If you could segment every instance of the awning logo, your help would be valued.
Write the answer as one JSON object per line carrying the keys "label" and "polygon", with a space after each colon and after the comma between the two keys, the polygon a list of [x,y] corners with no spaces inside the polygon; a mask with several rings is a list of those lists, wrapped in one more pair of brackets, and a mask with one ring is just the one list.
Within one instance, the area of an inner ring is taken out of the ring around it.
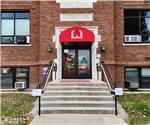
{"label": "awning logo", "polygon": [[80,30],[72,30],[71,33],[71,39],[83,39],[83,32]]}

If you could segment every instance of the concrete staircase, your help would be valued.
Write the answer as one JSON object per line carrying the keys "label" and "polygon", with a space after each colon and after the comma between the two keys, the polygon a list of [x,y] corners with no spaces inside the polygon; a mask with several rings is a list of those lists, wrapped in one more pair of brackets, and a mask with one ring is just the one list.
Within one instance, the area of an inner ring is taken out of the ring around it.
{"label": "concrete staircase", "polygon": [[115,113],[114,102],[112,95],[110,93],[106,83],[101,81],[95,81],[89,80],[89,82],[82,80],[80,82],[75,80],[75,81],[66,82],[64,81],[56,81],[49,83],[45,92],[42,96],[41,107],[41,113],[44,114],[113,114]]}

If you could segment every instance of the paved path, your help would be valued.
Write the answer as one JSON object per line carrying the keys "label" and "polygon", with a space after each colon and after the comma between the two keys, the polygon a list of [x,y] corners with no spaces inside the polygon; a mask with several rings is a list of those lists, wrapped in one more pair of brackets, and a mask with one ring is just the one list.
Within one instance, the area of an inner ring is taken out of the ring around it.
{"label": "paved path", "polygon": [[49,114],[47,115],[43,114],[40,116],[36,116],[30,124],[31,125],[127,125],[121,118],[114,116],[116,115],[111,115],[95,114],[97,115],[93,114]]}

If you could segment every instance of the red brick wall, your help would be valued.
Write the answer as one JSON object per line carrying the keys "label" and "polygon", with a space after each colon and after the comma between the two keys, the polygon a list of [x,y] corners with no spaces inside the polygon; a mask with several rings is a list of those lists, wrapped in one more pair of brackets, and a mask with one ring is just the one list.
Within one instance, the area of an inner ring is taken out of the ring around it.
{"label": "red brick wall", "polygon": [[[99,34],[101,35],[102,40],[99,44],[99,48],[98,48],[97,52],[102,54],[102,58],[107,64],[112,77],[114,82],[118,83],[120,86],[124,86],[124,66],[128,66],[132,65],[137,66],[141,65],[146,66],[150,66],[150,62],[145,60],[145,57],[148,57],[150,54],[150,46],[124,46],[123,43],[124,30],[123,9],[126,8],[150,8],[150,4],[145,4],[141,2],[104,2],[100,2],[94,3],[94,9],[60,9],[59,4],[54,1],[25,2],[3,1],[2,4],[2,9],[30,9],[31,17],[31,46],[13,47],[1,47],[2,66],[12,66],[21,65],[21,66],[25,65],[30,66],[30,86],[31,88],[35,87],[37,83],[41,81],[43,77],[42,72],[43,66],[48,63],[49,60],[56,58],[56,54],[55,43],[52,42],[52,36],[55,35],[55,27],[61,27],[69,26],[67,27],[80,26],[98,26],[99,30]],[[89,12],[94,14],[94,21],[88,22],[89,21],[83,22],[60,22],[59,15],[61,13],[81,13],[79,12],[85,13]],[[105,45],[109,48],[103,53],[100,48],[102,45]],[[52,46],[53,50],[50,54],[47,50],[48,46]]]}
{"label": "red brick wall", "polygon": [[124,67],[127,66],[145,66],[150,67],[150,60],[145,60],[146,57],[150,57],[150,46],[148,45],[141,45],[131,46],[123,45],[124,41],[124,9],[129,8],[131,8],[136,9],[134,8],[143,9],[148,9],[150,8],[150,4],[146,4],[142,2],[115,2],[114,12],[115,22],[115,26],[114,24],[115,30],[115,52],[116,70],[116,78],[115,78],[117,83],[118,83],[122,86],[124,86]]}
{"label": "red brick wall", "polygon": [[38,13],[38,2],[6,2],[2,2],[2,9],[9,10],[14,10],[29,9],[31,14],[31,18],[30,22],[31,26],[31,46],[21,46],[23,47],[17,46],[1,47],[1,51],[2,61],[1,63],[6,65],[12,64],[10,65],[16,64],[20,64],[24,63],[33,65],[35,62],[35,64],[37,63],[39,59],[38,60],[39,54],[39,31],[38,27],[39,23],[38,18],[39,20]]}
{"label": "red brick wall", "polygon": [[39,82],[38,75],[38,70],[39,52],[39,11],[39,6],[38,2],[24,2],[18,1],[20,2],[10,1],[2,1],[2,10],[26,10],[26,9],[30,10],[30,18],[31,16],[30,22],[30,26],[31,32],[30,30],[31,40],[31,46],[15,46],[1,47],[1,63],[2,67],[5,66],[12,67],[25,66],[29,66],[30,68],[30,80],[29,78],[30,85],[29,85],[30,87],[34,86]]}

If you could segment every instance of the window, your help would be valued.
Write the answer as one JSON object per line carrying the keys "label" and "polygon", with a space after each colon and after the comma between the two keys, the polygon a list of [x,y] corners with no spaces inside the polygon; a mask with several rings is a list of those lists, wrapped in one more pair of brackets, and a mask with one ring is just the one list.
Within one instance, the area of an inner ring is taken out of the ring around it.
{"label": "window", "polygon": [[126,42],[129,43],[150,43],[150,10],[136,10],[130,9],[132,10],[125,10],[124,13],[124,28],[125,40],[125,44]]}
{"label": "window", "polygon": [[144,88],[150,88],[150,68],[142,68],[141,71],[141,84],[142,82],[141,87]]}
{"label": "window", "polygon": [[137,68],[126,68],[125,71],[125,87],[127,87],[128,88],[130,83],[139,83],[139,79],[138,70]]}
{"label": "window", "polygon": [[28,83],[28,68],[16,68],[16,75],[15,73],[16,77],[15,75],[16,79],[16,82],[23,82]]}
{"label": "window", "polygon": [[1,24],[1,44],[29,44],[30,42],[29,37],[30,39],[30,13],[25,11],[17,12],[12,12],[2,11],[1,14],[1,19],[2,17]]}
{"label": "window", "polygon": [[12,68],[1,68],[1,88],[6,89],[13,88],[13,72]]}
{"label": "window", "polygon": [[30,87],[29,86],[28,83],[29,85],[29,68],[27,67],[22,68],[24,67],[20,68],[1,68],[1,88],[4,89],[10,89],[15,87],[15,82],[25,82],[26,84],[26,88]]}
{"label": "window", "polygon": [[138,83],[141,89],[142,88],[150,88],[150,68],[140,68],[142,67],[135,68],[129,67],[131,68],[127,67],[129,68],[125,68],[125,87],[126,87],[128,88],[130,83]]}

